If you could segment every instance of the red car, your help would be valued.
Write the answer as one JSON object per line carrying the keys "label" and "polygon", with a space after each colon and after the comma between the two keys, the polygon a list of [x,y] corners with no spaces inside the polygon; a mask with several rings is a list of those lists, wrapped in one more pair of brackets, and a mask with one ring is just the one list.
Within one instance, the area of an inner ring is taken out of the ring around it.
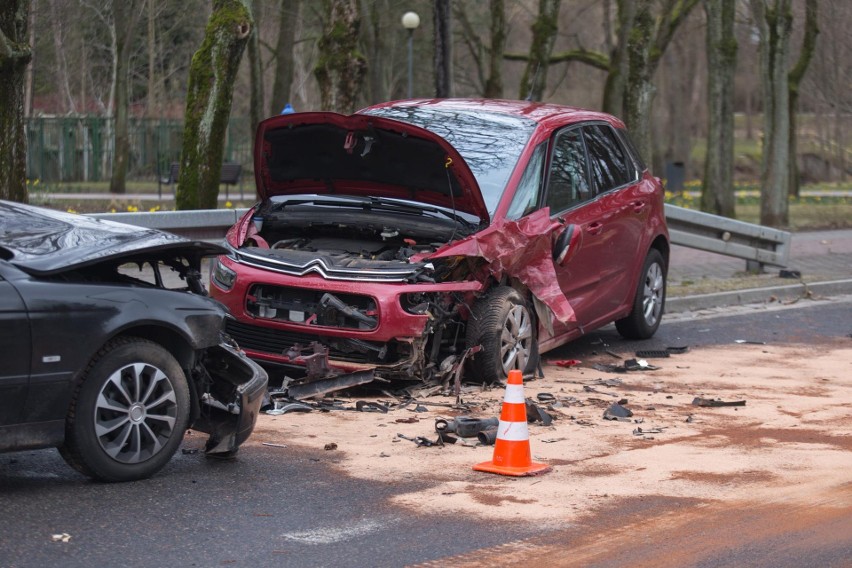
{"label": "red car", "polygon": [[303,396],[376,380],[448,381],[463,374],[467,380],[489,382],[503,379],[512,368],[534,373],[541,354],[612,321],[626,338],[648,338],[657,331],[663,311],[669,248],[661,184],[647,170],[618,118],[599,112],[536,102],[477,100],[413,100],[376,105],[351,116],[328,113],[301,113],[272,117],[259,124],[254,165],[260,201],[227,234],[228,255],[220,256],[212,272],[212,295],[227,305],[235,317],[226,328],[250,357],[262,363],[274,378],[277,367],[292,378],[294,366],[304,366],[305,376],[294,381]]}

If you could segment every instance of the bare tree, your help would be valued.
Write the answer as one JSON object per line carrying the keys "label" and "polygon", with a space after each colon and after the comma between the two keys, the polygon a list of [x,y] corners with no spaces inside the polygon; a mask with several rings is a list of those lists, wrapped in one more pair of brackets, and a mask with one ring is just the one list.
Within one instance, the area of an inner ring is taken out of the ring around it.
{"label": "bare tree", "polygon": [[218,203],[218,193],[225,138],[231,107],[234,83],[242,55],[254,25],[250,9],[245,0],[214,0],[212,12],[208,21],[203,42],[193,57],[190,69],[182,152],[180,164],[181,172],[176,198],[177,209],[181,210],[202,208],[215,209]]}
{"label": "bare tree", "polygon": [[548,67],[553,62],[551,57],[558,29],[558,16],[561,0],[539,0],[539,8],[538,15],[532,26],[533,36],[528,55],[522,57],[527,63],[521,79],[519,90],[519,97],[523,99],[541,100],[545,89]]}
{"label": "bare tree", "polygon": [[459,2],[453,3],[453,11],[461,27],[462,38],[470,53],[476,69],[480,94],[487,98],[503,98],[502,63],[506,44],[507,30],[504,0],[490,0],[488,10],[490,17],[489,33],[490,42],[487,46],[482,40],[479,33],[475,30],[468,13],[469,4]]}
{"label": "bare tree", "polygon": [[26,68],[31,58],[31,48],[28,34],[29,0],[7,0],[0,4],[0,173],[0,198],[24,203],[28,201],[26,182],[26,139],[24,109],[24,88]]}
{"label": "bare tree", "polygon": [[789,102],[788,113],[790,126],[789,131],[789,190],[790,195],[799,196],[800,184],[797,157],[797,118],[799,94],[799,86],[808,68],[816,48],[816,39],[819,32],[818,23],[818,5],[817,0],[806,0],[806,11],[802,46],[798,60],[788,75]]}
{"label": "bare tree", "polygon": [[115,104],[114,111],[114,149],[113,166],[110,184],[110,193],[121,194],[126,193],[126,179],[130,152],[129,133],[129,118],[130,60],[134,34],[141,16],[141,0],[113,0],[113,25],[116,42],[115,61],[115,81],[113,85],[114,93],[113,99]]}
{"label": "bare tree", "polygon": [[[262,66],[260,47],[260,26],[254,25],[247,46],[250,80],[249,81],[250,97],[249,112],[250,130],[252,146],[252,153],[254,153],[254,134],[264,112],[264,94]],[[253,21],[257,21],[257,13],[258,0],[250,0]]]}
{"label": "bare tree", "polygon": [[450,0],[433,0],[434,42],[434,60],[435,96],[441,98],[450,97],[452,92],[452,45]]}
{"label": "bare tree", "polygon": [[787,197],[789,192],[789,148],[789,91],[787,66],[793,18],[791,11],[791,0],[751,0],[751,6],[756,26],[759,30],[760,72],[763,95],[764,119],[763,150],[761,164],[761,203],[760,224],[776,227],[786,226],[789,222],[789,209]]}
{"label": "bare tree", "polygon": [[275,67],[273,89],[270,110],[270,114],[278,114],[284,107],[286,103],[291,102],[291,87],[294,75],[294,44],[297,24],[300,13],[300,0],[281,0],[280,5],[277,47],[275,53]]}
{"label": "bare tree", "polygon": [[[560,62],[577,61],[608,72],[604,93],[603,110],[622,115],[632,132],[640,153],[649,159],[652,155],[651,126],[651,107],[654,91],[653,76],[676,30],[700,0],[662,0],[658,3],[653,0],[622,0],[617,3],[618,37],[609,55],[582,47],[552,54],[556,30],[556,17],[542,17],[542,13],[550,13],[557,0],[540,0],[539,16],[533,27],[533,40],[529,55],[506,53],[505,59],[527,61],[527,66],[522,80],[521,97],[527,96],[524,85],[530,82],[530,73],[546,74],[547,65]],[[532,99],[540,99],[544,86],[544,77],[532,79]]]}
{"label": "bare tree", "polygon": [[701,210],[729,217],[735,217],[735,203],[733,186],[734,136],[734,79],[738,46],[734,31],[736,0],[703,0],[707,21],[706,36],[708,71],[708,124],[707,147],[701,202]]}
{"label": "bare tree", "polygon": [[324,4],[328,9],[329,17],[319,43],[320,55],[314,71],[320,90],[321,106],[323,110],[333,110],[349,114],[355,111],[356,97],[366,72],[366,61],[358,49],[360,19],[358,6],[356,0],[330,0]]}

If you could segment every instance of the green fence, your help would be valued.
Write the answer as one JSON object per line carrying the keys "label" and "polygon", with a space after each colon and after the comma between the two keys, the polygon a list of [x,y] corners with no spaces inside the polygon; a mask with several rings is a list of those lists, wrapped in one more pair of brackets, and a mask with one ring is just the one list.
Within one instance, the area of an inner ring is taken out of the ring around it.
{"label": "green fence", "polygon": [[[76,182],[109,180],[111,176],[114,148],[112,119],[90,116],[38,117],[28,119],[27,130],[28,143],[27,174],[30,179],[39,179],[45,182]],[[131,119],[129,128],[130,152],[128,180],[155,180],[158,176],[167,174],[169,163],[179,161],[183,134],[183,121],[156,119]],[[243,175],[253,174],[253,162],[251,154],[251,134],[248,118],[232,118],[229,123],[223,160],[243,164]]]}

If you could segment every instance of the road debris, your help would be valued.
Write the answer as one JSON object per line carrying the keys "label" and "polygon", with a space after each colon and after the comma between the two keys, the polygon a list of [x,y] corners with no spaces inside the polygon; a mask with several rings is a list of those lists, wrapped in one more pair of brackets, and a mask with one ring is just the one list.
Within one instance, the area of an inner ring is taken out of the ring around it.
{"label": "road debris", "polygon": [[733,341],[738,344],[759,345],[766,345],[766,342],[760,341],[756,341],[740,339],[737,339]]}
{"label": "road debris", "polygon": [[66,543],[71,541],[71,535],[67,533],[60,533],[51,535],[51,540],[54,542],[61,542]]}
{"label": "road debris", "polygon": [[287,445],[275,443],[266,442],[262,442],[261,445],[270,447],[283,448],[287,448]]}
{"label": "road debris", "polygon": [[428,439],[422,436],[418,436],[413,438],[398,432],[397,436],[398,438],[413,442],[418,446],[427,447],[431,447],[435,445],[435,443]]}
{"label": "road debris", "polygon": [[445,433],[454,433],[463,438],[477,437],[478,433],[488,429],[497,427],[500,420],[496,417],[483,419],[466,416],[461,416],[449,421],[442,418],[436,419],[435,426],[436,432],[440,434]]}
{"label": "road debris", "polygon": [[636,357],[645,358],[667,358],[671,356],[668,350],[640,350],[635,352]]}
{"label": "road debris", "polygon": [[629,417],[633,417],[633,412],[620,403],[615,403],[605,410],[603,417],[606,420],[622,421],[629,422]]}
{"label": "road debris", "polygon": [[566,368],[574,367],[582,363],[582,361],[575,359],[568,359],[564,360],[550,360],[550,364]]}
{"label": "road debris", "polygon": [[324,450],[329,451],[337,450],[339,448],[338,447],[337,443],[332,442],[330,443],[326,443],[324,446]]}
{"label": "road debris", "polygon": [[746,400],[734,401],[724,401],[717,399],[708,399],[700,397],[695,397],[692,403],[694,405],[702,407],[719,407],[746,406]]}

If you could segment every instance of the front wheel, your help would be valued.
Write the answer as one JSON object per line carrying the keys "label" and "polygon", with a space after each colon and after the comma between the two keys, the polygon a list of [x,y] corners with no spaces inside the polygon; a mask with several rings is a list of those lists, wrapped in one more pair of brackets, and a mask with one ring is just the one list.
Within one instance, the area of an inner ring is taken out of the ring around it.
{"label": "front wheel", "polygon": [[470,362],[470,379],[477,382],[490,383],[503,380],[507,377],[510,370],[520,370],[525,374],[534,372],[538,365],[539,360],[535,320],[532,312],[525,300],[518,291],[510,287],[500,286],[493,289],[477,301],[473,308],[468,324],[466,337],[468,346],[482,345],[482,349]]}
{"label": "front wheel", "polygon": [[628,316],[615,322],[617,330],[622,336],[628,339],[646,339],[653,336],[660,324],[664,308],[666,289],[666,265],[662,255],[657,249],[651,249],[646,257],[635,294],[631,311]]}
{"label": "front wheel", "polygon": [[66,440],[60,452],[69,464],[86,475],[102,481],[127,481],[150,477],[168,462],[180,444],[188,424],[190,396],[185,374],[173,356],[160,345],[141,338],[123,338],[111,341],[104,346],[86,369],[82,382],[75,390],[66,420]]}

